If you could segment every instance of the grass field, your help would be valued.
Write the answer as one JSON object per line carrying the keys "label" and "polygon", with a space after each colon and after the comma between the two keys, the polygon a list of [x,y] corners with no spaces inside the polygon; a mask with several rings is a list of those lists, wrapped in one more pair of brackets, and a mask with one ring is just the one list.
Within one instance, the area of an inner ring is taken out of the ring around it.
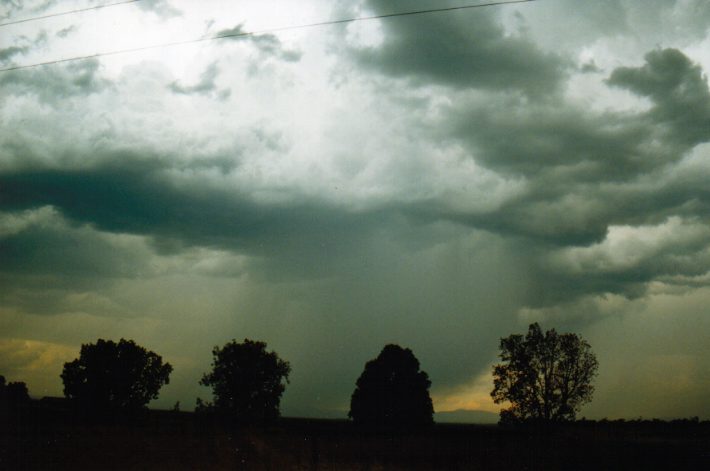
{"label": "grass field", "polygon": [[273,426],[233,428],[217,420],[201,418],[191,413],[151,411],[139,420],[114,419],[111,424],[72,420],[61,414],[25,414],[4,425],[0,451],[0,469],[95,470],[422,470],[438,469],[447,470],[636,470],[641,469],[710,470],[710,422],[593,422],[572,424],[554,429],[507,429],[496,426],[443,424],[421,431],[376,432],[359,430],[346,421],[298,419],[283,419]]}

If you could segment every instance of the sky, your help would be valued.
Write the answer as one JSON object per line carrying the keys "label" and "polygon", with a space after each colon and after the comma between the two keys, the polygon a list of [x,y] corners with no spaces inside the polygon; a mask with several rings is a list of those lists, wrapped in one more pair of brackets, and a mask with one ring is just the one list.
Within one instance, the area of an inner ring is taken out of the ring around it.
{"label": "sky", "polygon": [[[387,342],[411,348],[432,381],[431,393],[436,412],[463,411],[493,420],[500,407],[489,398],[500,338],[525,331],[531,322],[586,338],[600,361],[595,396],[578,414],[590,418],[710,417],[710,143],[710,3],[702,0],[547,0],[291,29],[297,25],[469,4],[463,0],[239,1],[144,0],[127,4],[0,26],[0,70],[86,55],[92,58],[0,71],[0,372],[10,381],[25,381],[32,396],[62,396],[61,365],[77,357],[81,345],[102,339],[132,339],[172,364],[175,370],[152,407],[190,409],[211,391],[197,383],[210,366],[212,348],[234,339],[263,340],[293,367],[281,408],[286,416],[346,417],[355,380]],[[100,5],[90,0],[1,0],[0,24]],[[160,47],[150,46],[242,32],[257,34]]]}

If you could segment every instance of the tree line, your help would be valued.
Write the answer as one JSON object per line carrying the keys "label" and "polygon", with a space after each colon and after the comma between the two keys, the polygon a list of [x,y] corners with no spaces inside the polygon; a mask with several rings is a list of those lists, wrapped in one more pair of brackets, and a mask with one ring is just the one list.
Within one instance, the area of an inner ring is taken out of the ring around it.
{"label": "tree line", "polygon": [[[493,367],[493,388],[491,395],[495,403],[509,404],[500,413],[501,423],[536,421],[573,421],[581,406],[591,400],[594,389],[592,383],[599,364],[589,344],[575,333],[558,334],[554,329],[543,332],[538,323],[530,324],[527,335],[514,334],[500,339],[500,362]],[[95,343],[82,345],[78,358],[64,364],[61,376],[65,396],[72,405],[88,414],[127,413],[144,409],[151,400],[156,399],[162,386],[168,384],[173,368],[157,354],[129,340],[121,339],[117,342],[100,339]],[[198,384],[212,388],[213,401],[197,400],[196,412],[219,414],[238,423],[262,423],[274,421],[280,416],[280,402],[291,372],[290,364],[273,351],[268,351],[266,342],[245,339],[242,343],[235,340],[213,348],[211,370],[203,375]],[[429,391],[431,383],[412,350],[388,343],[376,357],[366,363],[352,393],[348,417],[356,424],[374,427],[414,427],[432,425],[434,409]],[[5,383],[5,378],[0,376],[0,404],[6,409],[29,399],[24,383]]]}

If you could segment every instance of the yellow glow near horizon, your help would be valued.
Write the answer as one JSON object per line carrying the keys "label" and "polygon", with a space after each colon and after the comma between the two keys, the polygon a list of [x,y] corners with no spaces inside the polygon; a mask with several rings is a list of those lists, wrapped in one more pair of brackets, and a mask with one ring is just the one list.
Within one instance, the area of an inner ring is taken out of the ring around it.
{"label": "yellow glow near horizon", "polygon": [[[72,360],[78,356],[78,348],[55,343],[32,340],[10,338],[0,339],[0,357],[2,361],[0,374],[5,375],[7,382],[19,381],[26,384],[31,396],[37,397],[62,395],[61,382],[59,375],[62,370],[64,363]],[[56,375],[49,376],[47,372],[56,372]]]}
{"label": "yellow glow near horizon", "polygon": [[488,373],[483,373],[468,384],[460,388],[442,393],[436,393],[432,394],[432,399],[434,403],[434,410],[437,412],[447,412],[459,410],[473,410],[498,413],[502,406],[494,403],[490,395],[492,387],[492,376]]}

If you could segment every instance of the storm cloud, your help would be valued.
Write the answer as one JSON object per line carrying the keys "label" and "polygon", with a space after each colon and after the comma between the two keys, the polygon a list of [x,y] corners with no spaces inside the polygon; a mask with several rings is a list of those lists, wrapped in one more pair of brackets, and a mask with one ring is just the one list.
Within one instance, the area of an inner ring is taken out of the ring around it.
{"label": "storm cloud", "polygon": [[[383,24],[384,40],[379,46],[356,49],[353,54],[362,65],[396,77],[405,77],[418,84],[435,83],[457,87],[468,87],[497,90],[520,90],[534,94],[552,91],[558,86],[564,74],[565,60],[560,57],[542,52],[525,38],[506,35],[494,12],[482,10],[455,15],[435,14],[392,19]],[[376,14],[383,15],[404,11],[415,11],[432,7],[429,1],[371,1],[367,4]]]}
{"label": "storm cloud", "polygon": [[[387,342],[412,348],[432,380],[435,408],[497,411],[489,398],[490,370],[500,336],[523,331],[531,321],[583,334],[600,354],[598,395],[588,417],[708,415],[697,399],[707,392],[708,355],[700,347],[709,330],[702,302],[709,300],[710,232],[706,216],[710,207],[710,92],[707,81],[707,7],[693,1],[697,15],[688,16],[677,2],[662,2],[650,11],[641,1],[607,1],[572,9],[567,2],[549,1],[408,16],[264,34],[2,72],[0,161],[0,351],[9,381],[27,380],[32,394],[60,394],[59,371],[49,371],[95,338],[133,338],[175,364],[175,376],[157,404],[163,406],[209,396],[196,382],[209,365],[210,348],[236,337],[262,339],[293,364],[293,376],[284,398],[284,414],[344,417],[356,376]],[[199,37],[208,23],[220,35],[282,27],[280,5],[258,1],[225,14],[220,9],[175,0],[113,10],[129,24],[152,26],[145,33]],[[303,25],[346,14],[378,15],[431,8],[431,2],[368,2],[336,7],[316,0],[297,12]],[[26,50],[41,60],[50,60],[71,42],[91,41],[92,28],[68,18],[44,26],[49,32],[80,24],[64,37],[48,36],[46,51]],[[618,387],[628,367],[637,371],[627,387],[647,399],[645,408]],[[673,378],[679,399],[664,403],[658,379]],[[8,38],[35,37],[38,25],[26,24],[26,30],[3,32]],[[662,12],[679,28],[657,30]],[[634,338],[635,352],[623,355],[626,338]],[[672,340],[661,334],[670,325],[677,326]],[[26,52],[7,50],[9,61]],[[17,4],[11,15],[29,12]]]}

